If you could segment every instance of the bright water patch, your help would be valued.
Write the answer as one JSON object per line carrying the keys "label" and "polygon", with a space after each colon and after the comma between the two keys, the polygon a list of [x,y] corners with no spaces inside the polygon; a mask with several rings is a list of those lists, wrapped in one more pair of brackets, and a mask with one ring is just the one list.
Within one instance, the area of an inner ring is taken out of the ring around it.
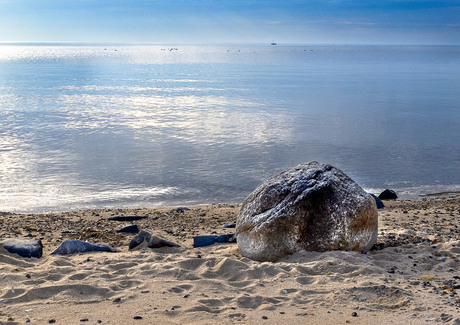
{"label": "bright water patch", "polygon": [[460,93],[460,47],[196,47],[128,46],[124,47],[52,46],[0,46],[0,210],[19,211],[69,210],[100,207],[141,207],[221,202],[239,202],[261,182],[278,172],[297,164],[314,160],[330,163],[341,169],[364,187],[376,192],[388,187],[400,191],[403,197],[417,197],[421,194],[460,190]]}

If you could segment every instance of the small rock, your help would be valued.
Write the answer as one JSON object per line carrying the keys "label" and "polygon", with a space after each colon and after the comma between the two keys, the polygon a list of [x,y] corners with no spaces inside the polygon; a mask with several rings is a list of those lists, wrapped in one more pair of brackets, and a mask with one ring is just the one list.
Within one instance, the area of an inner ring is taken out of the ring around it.
{"label": "small rock", "polygon": [[29,257],[39,258],[43,255],[43,245],[40,239],[7,239],[0,242],[0,248],[2,247],[10,253],[15,253],[22,257],[26,257],[31,258]]}
{"label": "small rock", "polygon": [[56,322],[56,320],[55,319],[51,319],[47,322],[50,324],[52,324]]}
{"label": "small rock", "polygon": [[111,221],[135,221],[145,219],[148,217],[146,216],[117,216],[113,217],[109,217],[108,220]]}
{"label": "small rock", "polygon": [[139,229],[137,225],[129,225],[131,226],[126,226],[121,228],[116,231],[119,233],[139,233]]}
{"label": "small rock", "polygon": [[139,246],[144,242],[149,243],[150,240],[152,236],[151,235],[151,234],[145,231],[141,231],[131,240],[129,246],[129,250],[131,250]]}
{"label": "small rock", "polygon": [[143,318],[140,316],[134,316],[133,319],[137,320],[141,320]]}
{"label": "small rock", "polygon": [[151,248],[172,247],[179,247],[181,246],[177,244],[160,238],[155,237],[151,237],[151,238],[148,243],[148,247]]}
{"label": "small rock", "polygon": [[224,223],[223,228],[235,228],[236,226],[236,224],[234,223],[228,223],[230,224],[225,224]]}
{"label": "small rock", "polygon": [[109,252],[119,252],[119,250],[115,248],[108,246],[108,245],[92,243],[80,240],[66,240],[54,251],[50,254],[55,255],[55,254],[62,255],[68,255],[86,252],[94,252],[98,251]]}
{"label": "small rock", "polygon": [[268,318],[268,317],[264,315],[263,317],[262,315],[262,319],[267,320]]}
{"label": "small rock", "polygon": [[384,200],[396,200],[398,197],[395,191],[389,189],[385,189],[378,197],[379,199]]}
{"label": "small rock", "polygon": [[175,208],[177,209],[173,210],[174,212],[183,213],[186,211],[189,211],[190,209],[186,207],[178,207],[180,208]]}
{"label": "small rock", "polygon": [[357,317],[359,315],[355,312],[354,311],[351,315],[354,317]]}

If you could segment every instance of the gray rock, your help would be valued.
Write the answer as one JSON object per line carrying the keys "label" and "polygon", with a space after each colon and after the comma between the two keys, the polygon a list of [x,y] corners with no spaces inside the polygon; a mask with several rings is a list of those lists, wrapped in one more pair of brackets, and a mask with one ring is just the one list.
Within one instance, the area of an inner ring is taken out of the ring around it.
{"label": "gray rock", "polygon": [[177,244],[160,238],[152,236],[148,244],[148,247],[151,248],[172,247],[179,247],[181,246]]}
{"label": "gray rock", "polygon": [[135,233],[135,234],[139,233],[139,229],[137,225],[134,224],[134,225],[125,226],[120,228],[121,229],[115,230],[119,233]]}
{"label": "gray rock", "polygon": [[131,250],[142,244],[144,242],[146,242],[148,244],[151,238],[151,234],[145,231],[141,231],[131,240],[129,246],[129,250]]}
{"label": "gray rock", "polygon": [[8,252],[17,254],[22,257],[26,257],[31,258],[29,257],[39,258],[43,255],[43,246],[41,240],[37,239],[7,239],[0,242],[0,246],[7,250]]}
{"label": "gray rock", "polygon": [[79,240],[66,240],[54,251],[50,254],[67,255],[88,252],[94,252],[98,251],[109,252],[119,252],[119,250],[110,246],[103,244],[90,243],[85,241]]}
{"label": "gray rock", "polygon": [[142,231],[134,237],[131,241],[129,245],[129,249],[131,250],[145,243],[143,246],[147,245],[147,247],[151,248],[172,247],[179,247],[181,246],[177,244],[157,237],[152,236],[151,234],[145,231]]}
{"label": "gray rock", "polygon": [[268,180],[251,193],[243,203],[237,219],[236,231],[238,246],[243,256],[260,261],[274,261],[300,250],[316,251],[337,250],[345,250],[364,251],[370,249],[377,240],[378,216],[375,200],[350,178],[341,171],[333,166],[316,162],[313,162],[297,166],[279,174]]}

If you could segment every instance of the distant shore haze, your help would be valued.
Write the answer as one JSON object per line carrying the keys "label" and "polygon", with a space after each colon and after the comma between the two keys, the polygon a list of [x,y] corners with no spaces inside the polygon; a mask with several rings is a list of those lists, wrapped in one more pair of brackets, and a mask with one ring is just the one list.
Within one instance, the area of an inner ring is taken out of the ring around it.
{"label": "distant shore haze", "polygon": [[252,192],[243,203],[237,220],[236,231],[238,245],[242,255],[255,260],[264,261],[274,261],[301,250],[314,251],[341,250],[352,251],[365,251],[370,249],[376,242],[378,230],[378,215],[375,200],[354,181],[340,170],[330,165],[316,162],[310,162],[289,169],[269,179]]}

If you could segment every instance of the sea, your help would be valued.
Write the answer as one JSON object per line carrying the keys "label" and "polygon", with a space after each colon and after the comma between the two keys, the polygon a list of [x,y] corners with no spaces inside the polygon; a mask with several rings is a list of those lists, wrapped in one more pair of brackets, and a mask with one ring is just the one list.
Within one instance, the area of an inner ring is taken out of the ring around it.
{"label": "sea", "polygon": [[249,193],[270,177],[288,168],[310,161],[329,163],[343,171],[369,192],[377,194],[387,188],[395,190],[401,200],[460,194],[460,46],[406,46],[218,45],[140,45],[36,44],[0,44],[0,211],[39,213],[99,208],[145,208],[220,203],[241,203]]}

